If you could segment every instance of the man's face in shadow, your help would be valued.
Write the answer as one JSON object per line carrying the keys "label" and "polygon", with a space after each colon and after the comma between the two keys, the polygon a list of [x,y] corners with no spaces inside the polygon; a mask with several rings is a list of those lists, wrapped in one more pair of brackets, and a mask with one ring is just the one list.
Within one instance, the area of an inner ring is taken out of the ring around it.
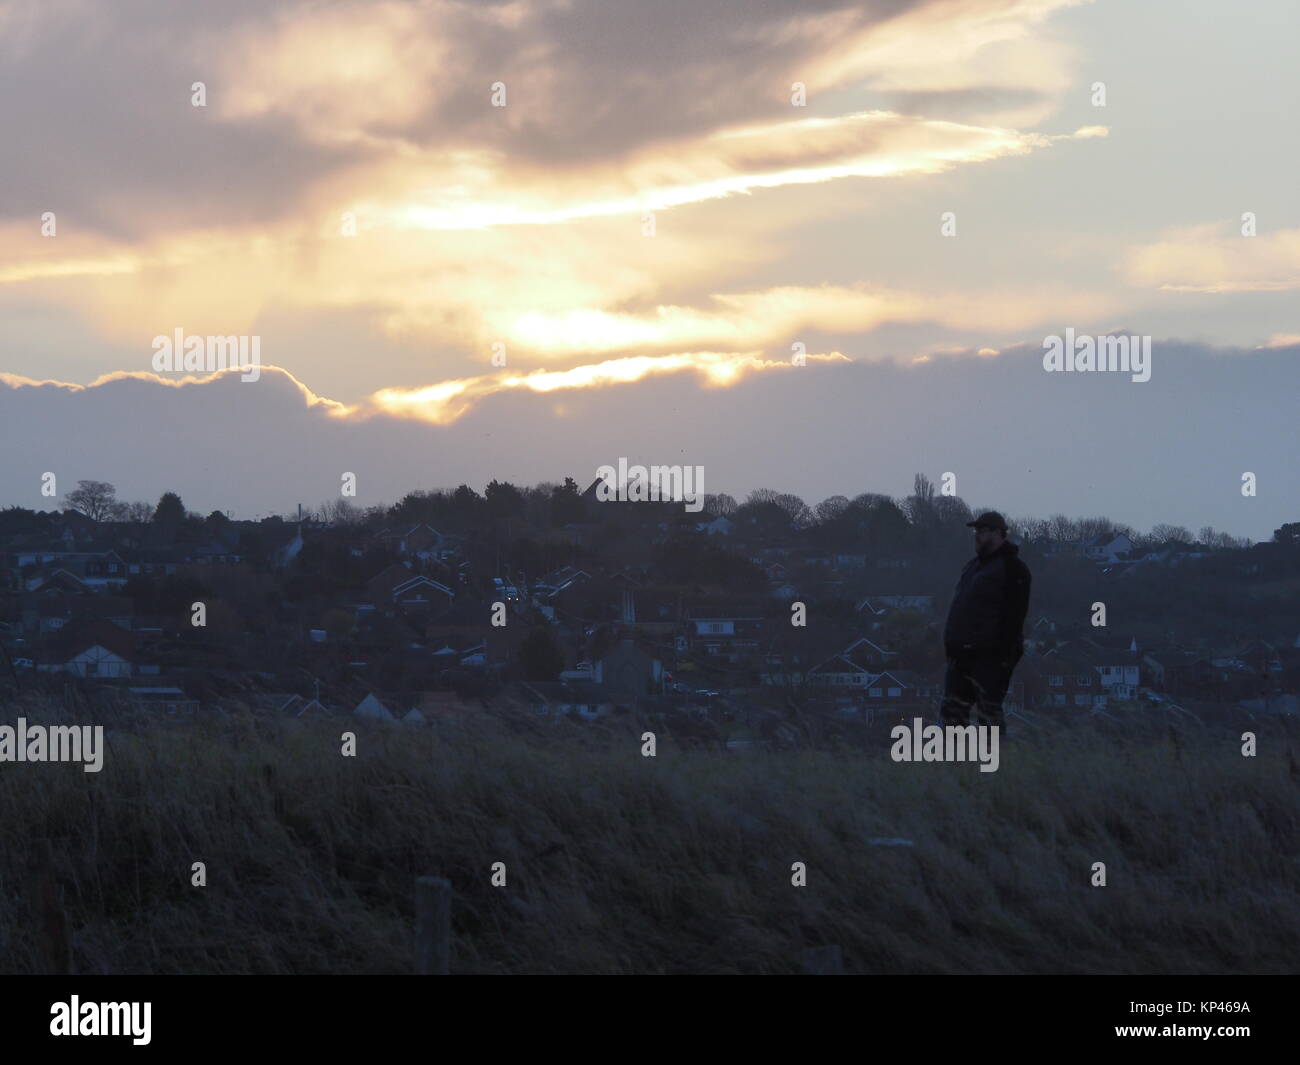
{"label": "man's face in shadow", "polygon": [[978,526],[974,528],[975,538],[975,545],[978,556],[986,556],[998,550],[1001,546],[1005,539],[1005,535],[999,530],[995,530],[985,526]]}

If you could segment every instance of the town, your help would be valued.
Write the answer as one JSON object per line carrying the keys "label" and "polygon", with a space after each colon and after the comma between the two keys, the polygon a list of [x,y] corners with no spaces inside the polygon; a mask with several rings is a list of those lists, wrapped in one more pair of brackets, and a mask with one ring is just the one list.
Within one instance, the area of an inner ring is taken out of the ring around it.
{"label": "town", "polygon": [[[393,506],[364,509],[347,500],[260,522],[190,513],[171,491],[155,506],[121,503],[105,482],[82,482],[57,511],[0,510],[0,685],[104,714],[134,712],[172,721],[208,714],[359,718],[419,728],[474,713],[655,726],[682,742],[738,751],[869,739],[916,718],[935,721],[945,662],[938,635],[954,576],[969,554],[969,506],[917,475],[912,496],[833,497],[815,506],[766,489],[743,501],[710,494],[698,515],[669,502],[601,500],[599,478],[522,488],[493,480],[484,490],[414,491]],[[1024,657],[1006,701],[1013,728],[1079,720],[1183,729],[1296,712],[1300,689],[1300,624],[1295,607],[1300,571],[1300,523],[1286,524],[1265,544],[1159,525],[1146,536],[1098,518],[1026,520],[1012,531],[1035,575]],[[790,623],[795,603],[804,604],[805,625]]]}

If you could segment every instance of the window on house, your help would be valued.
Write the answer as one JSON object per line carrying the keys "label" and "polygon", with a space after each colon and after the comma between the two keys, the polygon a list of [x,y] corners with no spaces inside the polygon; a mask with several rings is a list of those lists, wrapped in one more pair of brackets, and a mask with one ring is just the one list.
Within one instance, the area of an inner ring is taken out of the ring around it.
{"label": "window on house", "polygon": [[869,689],[869,696],[874,698],[878,698],[882,696],[882,689],[878,687],[874,687]]}
{"label": "window on house", "polygon": [[1087,675],[1081,675],[1077,677],[1077,684],[1081,687],[1087,687],[1091,685],[1091,677]]}
{"label": "window on house", "polygon": [[901,697],[901,688],[897,687],[890,687],[888,690],[888,697]]}

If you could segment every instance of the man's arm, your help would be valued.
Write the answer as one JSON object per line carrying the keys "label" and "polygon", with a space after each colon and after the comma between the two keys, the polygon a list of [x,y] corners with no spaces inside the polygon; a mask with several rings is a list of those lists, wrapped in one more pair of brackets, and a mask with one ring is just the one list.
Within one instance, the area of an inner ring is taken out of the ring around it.
{"label": "man's arm", "polygon": [[1017,559],[1007,570],[1007,581],[1000,621],[1000,646],[1010,654],[1019,649],[1023,636],[1023,626],[1027,616],[1031,585],[1031,576],[1027,567]]}

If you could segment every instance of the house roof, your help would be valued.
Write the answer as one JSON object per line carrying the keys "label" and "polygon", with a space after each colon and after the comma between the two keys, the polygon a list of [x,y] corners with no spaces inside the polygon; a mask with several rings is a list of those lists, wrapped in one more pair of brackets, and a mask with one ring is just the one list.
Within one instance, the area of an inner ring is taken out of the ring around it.
{"label": "house roof", "polygon": [[84,624],[63,629],[47,643],[46,659],[52,662],[66,662],[92,647],[98,646],[127,661],[136,661],[135,639],[131,633],[104,619],[97,619]]}
{"label": "house roof", "polygon": [[873,675],[871,671],[853,662],[842,654],[837,654],[827,659],[810,669],[809,673],[857,673],[869,676]]}

